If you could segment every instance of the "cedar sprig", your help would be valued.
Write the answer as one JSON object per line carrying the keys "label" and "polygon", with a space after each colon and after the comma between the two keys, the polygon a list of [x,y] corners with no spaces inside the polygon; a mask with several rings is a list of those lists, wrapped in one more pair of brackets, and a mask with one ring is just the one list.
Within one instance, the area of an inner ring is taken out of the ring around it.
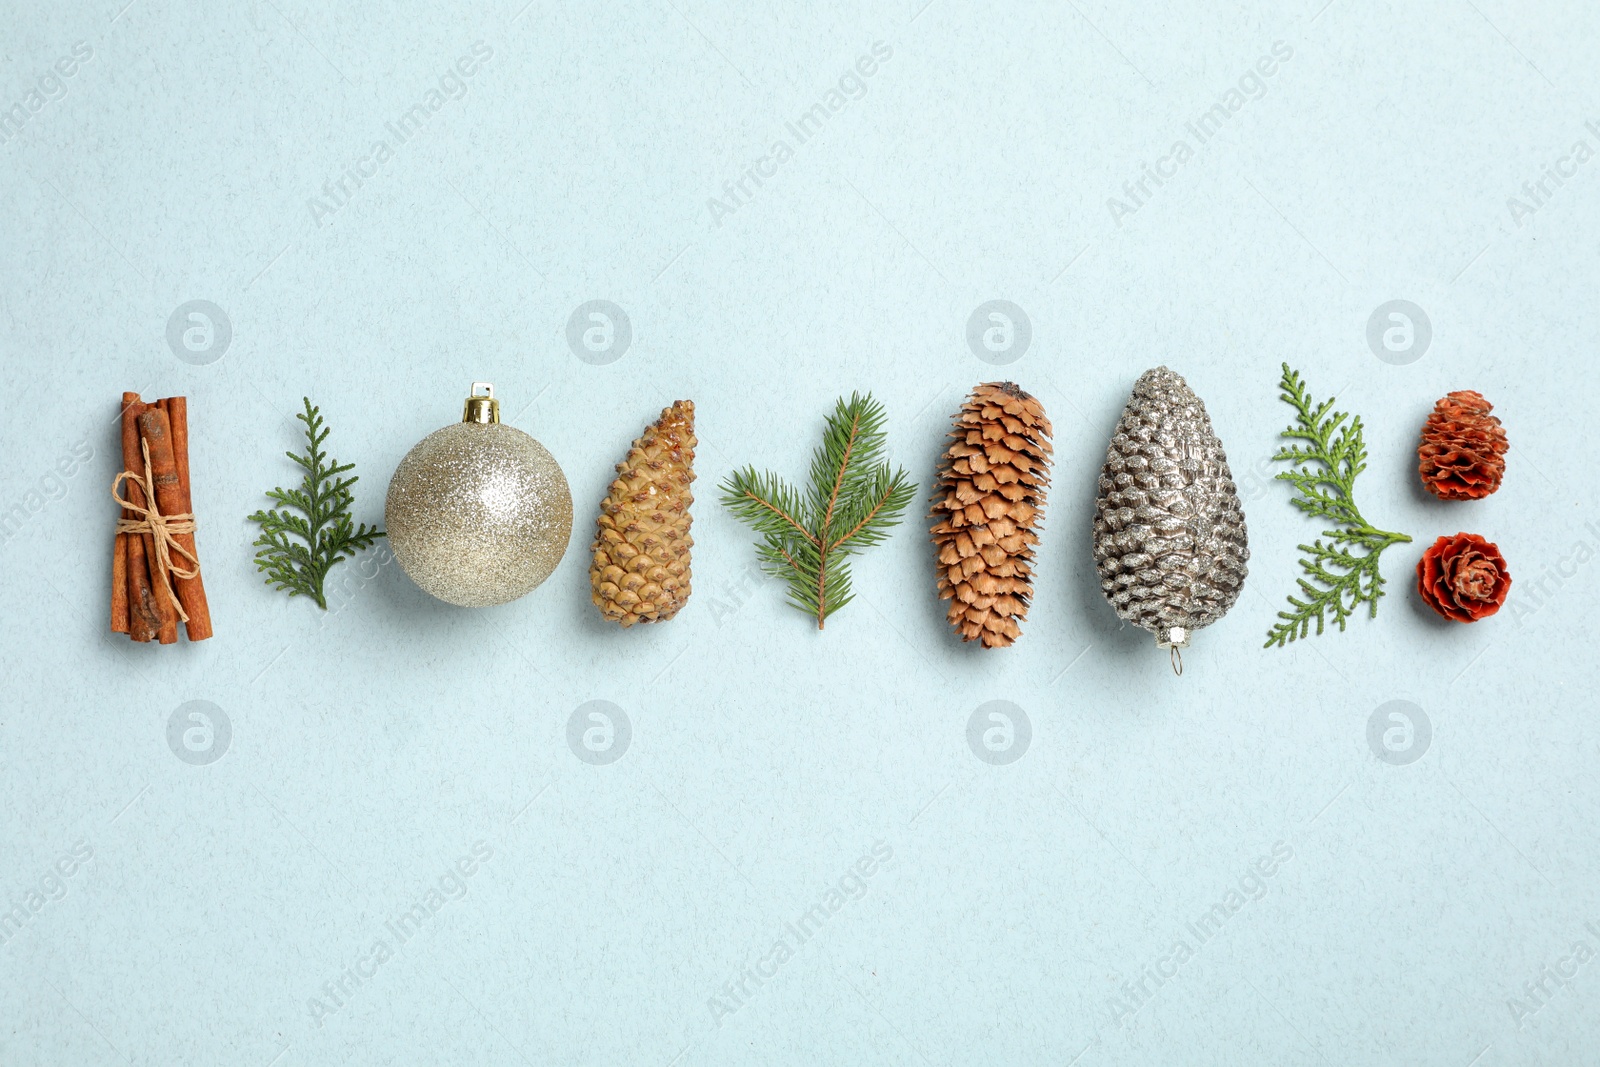
{"label": "cedar sprig", "polygon": [[282,507],[253,513],[248,519],[259,524],[263,532],[254,543],[256,567],[267,575],[265,583],[287,591],[290,596],[307,595],[326,611],[323,585],[326,574],[336,563],[353,557],[356,551],[371,547],[385,531],[365,524],[355,525],[350,514],[353,498],[349,488],[359,479],[355,476],[341,477],[354,467],[331,459],[321,447],[329,434],[318,409],[303,397],[305,411],[295,416],[304,423],[308,447],[305,456],[289,451],[285,454],[305,471],[300,489],[272,489],[265,494]]}
{"label": "cedar sprig", "polygon": [[752,466],[735,472],[722,483],[724,505],[761,535],[756,551],[764,571],[787,582],[790,602],[816,619],[819,630],[829,615],[848,604],[853,597],[848,558],[866,548],[883,542],[911,504],[916,488],[903,467],[892,471],[886,457],[885,409],[871,397],[853,393],[848,401],[840,398],[826,425],[821,443],[812,456],[809,488],[801,492],[772,472],[759,472]]}
{"label": "cedar sprig", "polygon": [[1297,583],[1304,598],[1288,596],[1291,610],[1278,612],[1279,622],[1270,629],[1265,647],[1280,646],[1306,636],[1314,620],[1318,636],[1323,633],[1327,616],[1343,631],[1348,620],[1364,602],[1374,618],[1386,583],[1379,570],[1380,553],[1392,545],[1411,542],[1410,536],[1376,529],[1363,518],[1353,496],[1355,479],[1366,469],[1367,456],[1361,419],[1333,410],[1334,397],[1317,404],[1311,399],[1300,376],[1284,362],[1280,397],[1296,410],[1296,421],[1281,434],[1295,443],[1281,448],[1273,458],[1294,465],[1275,477],[1291,483],[1299,493],[1291,502],[1306,514],[1330,519],[1337,525],[1311,544],[1298,546],[1309,558],[1299,561],[1304,574]]}

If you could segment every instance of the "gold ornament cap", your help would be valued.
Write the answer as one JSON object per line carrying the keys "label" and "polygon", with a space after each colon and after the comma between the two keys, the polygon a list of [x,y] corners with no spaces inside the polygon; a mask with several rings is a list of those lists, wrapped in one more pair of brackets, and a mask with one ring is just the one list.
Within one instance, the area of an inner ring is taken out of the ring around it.
{"label": "gold ornament cap", "polygon": [[490,425],[500,423],[499,405],[494,396],[494,387],[492,383],[480,382],[472,382],[469,395],[464,404],[463,422]]}

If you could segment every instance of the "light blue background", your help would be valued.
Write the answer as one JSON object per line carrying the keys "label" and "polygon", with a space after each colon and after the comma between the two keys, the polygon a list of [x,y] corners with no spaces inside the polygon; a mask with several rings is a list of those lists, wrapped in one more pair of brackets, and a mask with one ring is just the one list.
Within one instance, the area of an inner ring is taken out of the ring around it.
{"label": "light blue background", "polygon": [[[8,5],[0,22],[0,107],[19,103],[80,40],[94,54],[0,151],[0,338],[8,381],[0,507],[27,513],[1,552],[0,893],[19,903],[75,845],[93,854],[0,949],[0,1063],[297,1065],[346,1063],[715,1064],[1519,1064],[1584,1062],[1594,1055],[1600,963],[1531,1000],[1525,987],[1600,929],[1593,626],[1600,516],[1594,485],[1598,161],[1590,161],[1519,225],[1507,204],[1600,120],[1593,8],[1496,0],[1116,4],[848,3],[437,4],[115,1]],[[715,503],[717,481],[747,461],[798,477],[836,395],[869,389],[888,405],[892,453],[927,488],[950,416],[973,383],[1005,376],[1039,395],[1055,422],[1057,454],[1034,605],[1020,646],[990,654],[954,643],[934,597],[922,510],[855,567],[858,599],[819,634],[749,569],[752,539]],[[509,420],[545,442],[567,470],[578,516],[569,553],[547,585],[512,606],[473,612],[441,606],[375,558],[327,616],[260,584],[244,517],[290,480],[301,395],[323,405],[335,456],[358,463],[357,515],[380,520],[386,479],[413,442],[454,418],[472,379],[494,381]],[[1247,590],[1228,618],[1198,635],[1180,680],[1144,633],[1120,628],[1094,583],[1088,528],[1104,445],[1135,376],[1166,361],[1206,399],[1245,498],[1253,554]],[[1274,388],[1285,358],[1367,420],[1373,458],[1359,495],[1371,520],[1417,538],[1385,559],[1392,590],[1376,620],[1283,650],[1260,648],[1316,526],[1292,510],[1267,461],[1288,415]],[[139,647],[105,633],[117,397],[190,397],[196,509],[217,638],[197,646]],[[588,605],[587,539],[613,464],[662,405],[695,399],[699,439],[693,600],[671,624],[622,632]],[[1416,432],[1436,397],[1462,387],[1489,395],[1514,442],[1503,491],[1474,505],[1434,502],[1414,479]],[[1518,581],[1510,609],[1472,628],[1443,624],[1415,601],[1409,577],[1425,544],[1463,529],[1499,542]],[[1281,40],[1294,54],[1139,210],[1115,220],[1106,205]],[[330,218],[307,206],[480,40],[493,57]],[[1280,842],[1294,853],[1131,1019],[1113,1001]],[[309,1007],[477,843],[493,854],[414,936],[318,1021]],[[715,1002],[878,841],[893,856],[730,1015]],[[968,315],[988,299],[1014,300],[1033,323],[1030,350],[1003,369],[979,362],[964,340]],[[1366,345],[1367,317],[1392,298],[1426,309],[1433,343],[1414,364],[1382,363]],[[568,315],[592,298],[626,309],[633,345],[607,366],[578,360],[565,341]],[[233,330],[221,361],[192,367],[167,346],[168,317],[196,298],[219,304]],[[1433,740],[1417,762],[1391,767],[1367,746],[1368,717],[1395,698],[1424,708]],[[991,767],[967,747],[968,718],[986,700],[1014,701],[1033,729],[1020,760]],[[168,748],[168,717],[186,700],[214,701],[233,731],[221,760],[194,767]],[[615,702],[633,727],[622,759],[594,767],[567,746],[568,717],[590,699]],[[785,130],[881,40],[894,53],[819,134],[800,145]],[[719,226],[706,203],[782,138],[794,154]]]}

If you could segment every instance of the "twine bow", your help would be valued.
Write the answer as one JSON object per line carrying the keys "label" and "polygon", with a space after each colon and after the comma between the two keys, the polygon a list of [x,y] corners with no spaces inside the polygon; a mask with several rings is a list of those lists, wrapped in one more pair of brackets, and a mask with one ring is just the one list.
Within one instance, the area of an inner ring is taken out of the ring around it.
{"label": "twine bow", "polygon": [[[112,482],[111,495],[122,508],[141,517],[132,519],[125,517],[119,518],[115,532],[150,536],[157,570],[161,574],[183,579],[197,578],[199,574],[199,563],[196,556],[176,541],[175,535],[195,533],[196,526],[192,512],[163,516],[156,501],[148,441],[141,441],[144,464],[144,475],[128,470],[121,471]],[[124,481],[140,485],[149,507],[136,505],[119,495],[119,489]],[[186,623],[190,620],[164,576],[160,584],[181,620]],[[173,562],[172,554],[174,550],[195,565],[193,569],[180,568]]]}

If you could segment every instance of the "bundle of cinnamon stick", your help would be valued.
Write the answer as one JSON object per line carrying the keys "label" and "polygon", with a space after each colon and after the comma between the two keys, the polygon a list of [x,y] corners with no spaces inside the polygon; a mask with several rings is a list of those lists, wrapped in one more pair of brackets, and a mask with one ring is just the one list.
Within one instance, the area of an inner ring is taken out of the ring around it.
{"label": "bundle of cinnamon stick", "polygon": [[112,488],[112,495],[124,505],[115,538],[112,576],[111,629],[138,642],[176,643],[180,619],[191,642],[210,638],[213,632],[196,553],[191,497],[186,397],[172,397],[145,404],[137,393],[125,392],[122,397],[122,470]]}

